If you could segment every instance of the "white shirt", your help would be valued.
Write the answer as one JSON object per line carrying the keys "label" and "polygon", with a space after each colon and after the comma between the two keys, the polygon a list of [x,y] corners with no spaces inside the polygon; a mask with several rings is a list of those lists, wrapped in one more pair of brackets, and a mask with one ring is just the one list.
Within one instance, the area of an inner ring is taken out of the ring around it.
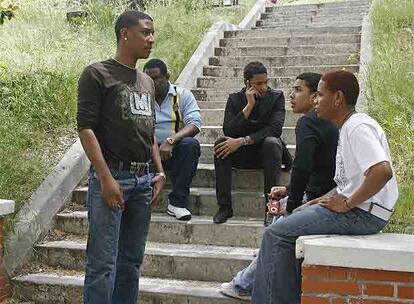
{"label": "white shirt", "polygon": [[[337,192],[349,198],[362,184],[369,168],[380,162],[387,161],[392,165],[390,153],[385,133],[379,124],[372,118],[366,114],[362,113],[355,113],[344,124],[340,130],[336,159],[336,170],[334,179],[337,185]],[[367,204],[371,202],[376,203],[390,210],[392,210],[398,197],[398,188],[394,171],[393,176],[381,190],[368,200],[361,204]]]}

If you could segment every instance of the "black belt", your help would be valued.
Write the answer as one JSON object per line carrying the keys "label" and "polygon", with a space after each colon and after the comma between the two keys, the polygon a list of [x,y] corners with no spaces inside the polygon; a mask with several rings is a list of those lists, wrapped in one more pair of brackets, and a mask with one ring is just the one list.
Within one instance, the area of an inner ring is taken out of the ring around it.
{"label": "black belt", "polygon": [[146,175],[151,172],[155,172],[155,167],[153,163],[147,162],[126,162],[114,160],[106,160],[106,162],[109,168],[121,171],[129,171],[130,174],[135,174],[133,175],[141,176]]}

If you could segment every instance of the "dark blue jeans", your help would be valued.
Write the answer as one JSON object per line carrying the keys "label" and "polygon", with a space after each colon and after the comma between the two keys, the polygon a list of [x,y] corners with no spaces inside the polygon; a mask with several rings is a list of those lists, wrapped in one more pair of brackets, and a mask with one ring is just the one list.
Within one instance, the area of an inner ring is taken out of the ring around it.
{"label": "dark blue jeans", "polygon": [[187,208],[187,201],[193,176],[196,171],[200,155],[200,145],[198,141],[191,137],[184,137],[173,149],[171,158],[162,164],[165,170],[169,171],[169,175],[172,183],[172,191],[169,195],[169,201],[171,205],[178,207]]}
{"label": "dark blue jeans", "polygon": [[385,226],[387,222],[358,208],[354,208],[346,213],[336,213],[318,205],[313,205],[304,209],[270,225],[265,229],[258,257],[252,299],[252,304],[299,304],[301,299],[301,275],[295,255],[295,246],[298,236],[325,234],[352,235],[364,235],[377,233]]}
{"label": "dark blue jeans", "polygon": [[103,200],[99,178],[94,169],[90,169],[89,188],[87,196],[87,201],[89,228],[86,256],[86,269],[84,289],[84,304],[136,304],[138,299],[139,281],[139,272],[143,259],[150,218],[150,202],[152,195],[151,178],[149,174],[139,177],[126,171],[110,170],[113,176],[122,187],[125,206],[124,210],[120,209],[114,210],[108,207]]}

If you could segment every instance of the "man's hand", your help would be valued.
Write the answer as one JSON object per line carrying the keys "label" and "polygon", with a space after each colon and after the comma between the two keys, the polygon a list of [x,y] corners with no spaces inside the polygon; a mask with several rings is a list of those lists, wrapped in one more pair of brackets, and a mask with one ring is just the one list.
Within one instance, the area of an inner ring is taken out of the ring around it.
{"label": "man's hand", "polygon": [[260,94],[257,90],[257,89],[251,86],[246,89],[246,93],[245,93],[247,100],[248,104],[252,107],[254,106],[256,102],[256,98],[254,97],[260,96]]}
{"label": "man's hand", "polygon": [[242,138],[236,138],[238,139],[227,137],[226,136],[226,140],[218,144],[214,147],[214,154],[219,158],[223,159],[227,157],[236,151],[241,147],[243,142]]}
{"label": "man's hand", "polygon": [[159,146],[159,150],[160,156],[162,161],[165,161],[171,158],[172,156],[172,151],[173,149],[172,145],[167,142],[165,142]]}
{"label": "man's hand", "polygon": [[346,202],[347,197],[341,194],[336,194],[330,197],[319,199],[319,205],[320,205],[332,211],[339,213],[345,213],[349,211],[351,209],[347,207]]}
{"label": "man's hand", "polygon": [[287,188],[283,186],[275,186],[271,188],[270,197],[274,199],[279,200],[283,198],[287,195]]}
{"label": "man's hand", "polygon": [[117,181],[110,175],[107,177],[101,178],[101,188],[103,197],[106,204],[111,208],[115,210],[118,209],[123,209],[124,207],[123,193],[121,188]]}
{"label": "man's hand", "polygon": [[154,190],[153,191],[153,196],[150,203],[151,207],[153,207],[157,206],[158,203],[161,196],[161,192],[164,187],[166,181],[164,177],[155,175],[152,180]]}

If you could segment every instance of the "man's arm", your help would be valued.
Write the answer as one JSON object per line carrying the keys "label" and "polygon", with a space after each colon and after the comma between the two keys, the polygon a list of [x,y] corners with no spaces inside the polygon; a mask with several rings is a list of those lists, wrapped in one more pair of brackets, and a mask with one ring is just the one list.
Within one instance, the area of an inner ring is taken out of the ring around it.
{"label": "man's arm", "polygon": [[157,205],[161,195],[161,192],[165,184],[166,180],[165,172],[164,172],[158,147],[158,143],[154,135],[154,143],[152,147],[152,160],[154,164],[156,172],[154,178],[153,177],[154,190],[152,199],[150,204],[153,206]]}
{"label": "man's arm", "polygon": [[[200,132],[202,123],[201,118],[200,109],[197,103],[193,94],[188,90],[183,90],[180,96],[181,104],[180,109],[184,126],[181,130],[171,136],[174,142],[174,145],[180,142],[183,138],[188,137],[194,137]],[[159,149],[162,161],[169,159],[172,155],[173,146],[166,141],[160,145]]]}
{"label": "man's arm", "polygon": [[245,117],[242,110],[239,110],[234,107],[234,103],[237,103],[236,97],[240,97],[240,94],[234,94],[230,95],[226,104],[225,113],[224,112],[223,131],[224,135],[233,138],[237,138],[242,136],[240,132],[248,121]]}
{"label": "man's arm", "polygon": [[277,99],[272,109],[271,117],[267,125],[263,128],[254,133],[249,135],[249,140],[248,144],[253,144],[261,141],[267,137],[275,137],[280,138],[282,131],[285,119],[285,99],[283,93],[278,94]]}
{"label": "man's arm", "polygon": [[84,150],[87,156],[94,168],[97,171],[101,184],[103,198],[110,208],[123,208],[124,204],[122,190],[119,185],[113,177],[109,169],[103,156],[101,148],[95,135],[92,129],[83,129],[79,132],[79,136]]}
{"label": "man's arm", "polygon": [[180,142],[183,138],[188,137],[193,137],[200,132],[202,123],[201,118],[200,109],[194,96],[189,90],[183,90],[180,96],[181,100],[181,104],[180,108],[183,122],[184,126],[181,130],[172,136],[175,142]]}
{"label": "man's arm", "polygon": [[100,145],[93,130],[99,123],[102,100],[102,85],[98,74],[94,68],[89,65],[81,74],[78,84],[78,99],[77,122],[79,136],[84,150],[92,165],[96,171],[100,181],[102,194],[105,202],[110,208],[123,208],[124,204],[123,199],[122,190],[113,177],[104,159]]}
{"label": "man's arm", "polygon": [[342,195],[337,195],[332,197],[325,200],[320,201],[321,205],[333,211],[343,213],[348,211],[356,207],[370,198],[380,191],[391,178],[392,178],[393,174],[389,161],[384,161],[374,165],[369,169],[363,182],[361,186],[348,198]]}
{"label": "man's arm", "polygon": [[314,167],[314,155],[319,142],[317,135],[311,125],[312,121],[309,117],[304,116],[298,120],[296,131],[296,149],[295,158],[293,163],[289,188],[288,193],[288,198],[286,210],[290,213],[302,204],[302,199]]}

